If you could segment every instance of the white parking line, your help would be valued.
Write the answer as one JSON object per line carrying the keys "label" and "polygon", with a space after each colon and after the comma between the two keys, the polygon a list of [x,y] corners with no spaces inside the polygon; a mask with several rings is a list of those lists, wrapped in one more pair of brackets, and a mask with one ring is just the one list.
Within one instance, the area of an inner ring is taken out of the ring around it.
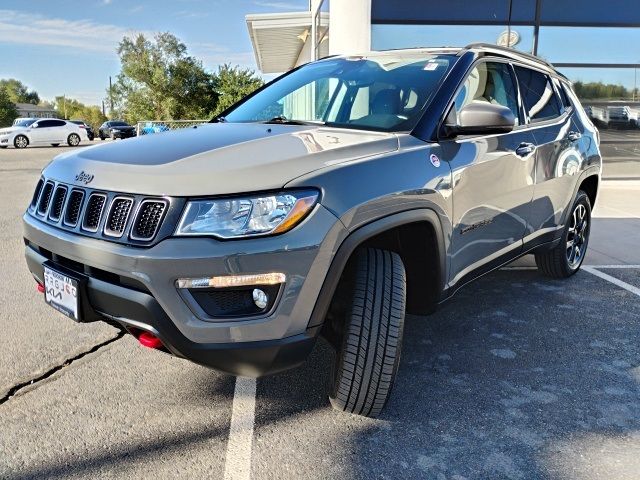
{"label": "white parking line", "polygon": [[[602,272],[591,266],[583,266],[582,269],[598,277],[608,281],[640,297],[640,288],[636,287],[614,277]],[[599,268],[604,268],[600,266]]]}
{"label": "white parking line", "polygon": [[251,476],[251,465],[252,445],[255,416],[256,386],[256,380],[251,378],[237,377],[235,385],[230,428],[225,464],[224,480],[248,480]]}
{"label": "white parking line", "polygon": [[640,269],[640,265],[589,265],[589,267],[599,269]]}

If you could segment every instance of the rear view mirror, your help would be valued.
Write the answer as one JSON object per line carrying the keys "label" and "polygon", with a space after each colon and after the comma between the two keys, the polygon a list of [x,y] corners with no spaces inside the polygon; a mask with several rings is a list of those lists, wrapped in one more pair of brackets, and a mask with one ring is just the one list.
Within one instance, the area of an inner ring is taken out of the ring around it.
{"label": "rear view mirror", "polygon": [[[445,126],[447,131],[450,135],[465,135],[506,133],[512,131],[517,120],[509,108],[500,105],[482,101],[475,101],[461,108],[458,114],[457,123],[452,124],[448,121]],[[452,109],[453,117],[455,118],[455,114]]]}

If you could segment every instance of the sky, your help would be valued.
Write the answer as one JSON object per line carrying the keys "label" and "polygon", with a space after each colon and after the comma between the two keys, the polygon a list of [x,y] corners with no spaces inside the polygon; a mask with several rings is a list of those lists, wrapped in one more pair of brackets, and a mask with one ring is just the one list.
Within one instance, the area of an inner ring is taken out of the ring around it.
{"label": "sky", "polygon": [[308,0],[18,0],[1,0],[0,8],[0,78],[17,78],[39,93],[41,98],[48,100],[63,94],[88,104],[99,104],[105,97],[110,75],[114,78],[119,72],[119,62],[116,52],[118,43],[124,35],[168,31],[173,33],[187,45],[189,53],[201,59],[208,70],[215,71],[219,64],[227,63],[256,68],[253,52],[245,21],[245,14],[308,10]]}
{"label": "sky", "polygon": [[[189,53],[201,59],[208,70],[215,71],[221,62],[256,68],[254,56],[244,16],[251,13],[269,13],[308,10],[308,0],[0,0],[0,78],[17,78],[36,90],[43,99],[50,100],[62,94],[88,104],[99,104],[105,98],[110,74],[114,78],[119,72],[119,63],[115,48],[124,35],[168,31],[179,37],[188,47]],[[640,63],[640,29],[541,27],[539,53],[553,62],[609,62]],[[372,48],[377,49],[400,48],[415,46],[461,46],[476,41],[495,42],[504,27],[397,25],[374,25],[372,29]],[[622,84],[631,88],[639,82],[635,69],[576,69],[564,70],[571,80],[596,81]],[[522,37],[518,49],[531,50],[533,36],[533,27],[513,27]]]}

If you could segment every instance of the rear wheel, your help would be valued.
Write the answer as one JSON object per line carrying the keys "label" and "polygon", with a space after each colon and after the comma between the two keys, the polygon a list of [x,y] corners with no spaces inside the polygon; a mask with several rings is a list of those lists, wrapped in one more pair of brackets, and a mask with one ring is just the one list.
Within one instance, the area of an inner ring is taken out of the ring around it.
{"label": "rear wheel", "polygon": [[73,146],[74,147],[79,145],[81,140],[79,135],[75,133],[71,133],[68,137],[67,142],[69,146]]}
{"label": "rear wheel", "polygon": [[25,148],[28,146],[29,142],[26,136],[22,135],[19,135],[15,137],[14,142],[14,147],[20,149]]}
{"label": "rear wheel", "polygon": [[591,214],[591,206],[588,195],[584,191],[580,190],[567,220],[561,241],[555,248],[544,252],[536,253],[535,258],[538,269],[548,276],[555,278],[566,278],[578,271],[584,260],[586,254],[590,232]]}
{"label": "rear wheel", "polygon": [[405,314],[406,292],[405,268],[398,254],[378,249],[368,248],[357,252],[354,265],[350,305],[346,309],[347,316],[341,346],[338,350],[329,398],[334,409],[374,418],[379,415],[389,397],[399,363]]}

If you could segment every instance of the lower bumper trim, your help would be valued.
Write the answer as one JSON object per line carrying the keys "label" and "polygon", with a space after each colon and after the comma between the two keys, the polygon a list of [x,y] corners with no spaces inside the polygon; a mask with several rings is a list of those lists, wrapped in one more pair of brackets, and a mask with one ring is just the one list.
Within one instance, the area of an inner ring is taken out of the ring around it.
{"label": "lower bumper trim", "polygon": [[[199,343],[191,341],[181,333],[152,295],[90,277],[85,277],[86,306],[97,317],[102,317],[110,323],[116,322],[129,332],[136,329],[149,331],[158,337],[172,354],[220,371],[235,375],[257,377],[280,372],[301,365],[312,350],[321,327],[311,328],[301,334],[281,339],[238,343]],[[28,246],[25,253],[28,266],[34,276],[38,279],[43,279],[43,265],[48,259]],[[83,275],[78,272],[72,272],[76,275]]]}

